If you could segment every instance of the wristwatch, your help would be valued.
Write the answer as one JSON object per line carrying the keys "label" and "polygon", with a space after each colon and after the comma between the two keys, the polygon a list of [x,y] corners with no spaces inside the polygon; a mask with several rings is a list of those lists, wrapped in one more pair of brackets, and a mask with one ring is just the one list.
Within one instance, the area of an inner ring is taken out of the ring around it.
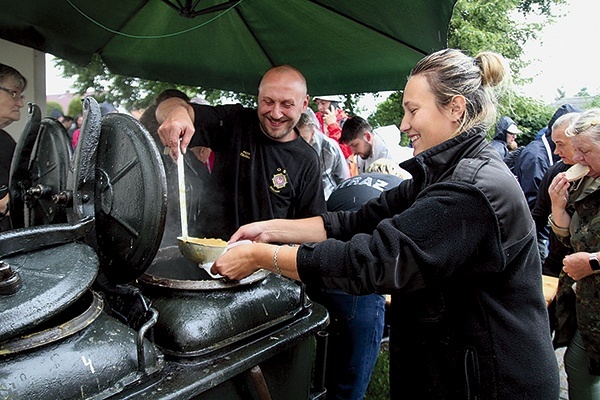
{"label": "wristwatch", "polygon": [[595,271],[596,271],[600,270],[600,262],[598,258],[598,253],[590,253],[589,259],[589,263],[592,270]]}

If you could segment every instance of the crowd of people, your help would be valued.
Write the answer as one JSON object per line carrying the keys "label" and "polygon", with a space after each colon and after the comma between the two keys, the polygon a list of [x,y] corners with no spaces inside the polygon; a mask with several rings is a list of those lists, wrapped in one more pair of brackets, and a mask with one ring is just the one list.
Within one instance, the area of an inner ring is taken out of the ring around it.
{"label": "crowd of people", "polygon": [[[520,126],[509,116],[496,117],[494,88],[503,82],[508,72],[501,55],[488,51],[472,57],[450,48],[427,55],[413,68],[404,89],[401,132],[409,136],[413,157],[407,160],[392,159],[387,144],[363,118],[345,113],[340,96],[315,96],[316,113],[309,108],[308,84],[300,71],[286,64],[266,71],[259,84],[256,110],[236,105],[211,106],[192,102],[185,94],[174,90],[162,93],[140,119],[158,143],[170,149],[170,158],[185,157],[192,194],[190,231],[196,236],[253,242],[231,248],[214,263],[211,272],[237,281],[262,268],[305,283],[310,299],[326,306],[331,318],[326,380],[327,399],[363,399],[378,356],[386,312],[390,329],[390,393],[392,398],[558,399],[559,381],[555,348],[564,347],[570,399],[600,399],[600,262],[598,257],[600,231],[600,109],[583,111],[570,105],[560,106],[538,139],[519,147]],[[0,212],[7,213],[10,160],[16,144],[2,128],[19,119],[27,80],[14,69],[0,63],[0,139],[3,143],[0,170]],[[542,273],[560,279],[556,299],[547,309],[542,290]],[[76,146],[81,117],[58,116]],[[587,175],[572,178],[565,172],[575,163],[586,167]],[[177,175],[165,153],[168,181],[173,184]],[[486,131],[497,120],[492,140],[487,140]],[[392,295],[387,311],[383,294]]]}

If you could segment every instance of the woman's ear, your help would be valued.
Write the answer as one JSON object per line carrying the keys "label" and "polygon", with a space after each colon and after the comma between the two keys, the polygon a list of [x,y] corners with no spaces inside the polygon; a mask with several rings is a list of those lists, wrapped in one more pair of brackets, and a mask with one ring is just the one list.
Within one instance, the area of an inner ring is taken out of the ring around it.
{"label": "woman's ear", "polygon": [[452,122],[457,122],[461,120],[463,116],[466,109],[466,101],[465,97],[460,95],[456,95],[451,99],[450,106],[451,116],[457,119]]}

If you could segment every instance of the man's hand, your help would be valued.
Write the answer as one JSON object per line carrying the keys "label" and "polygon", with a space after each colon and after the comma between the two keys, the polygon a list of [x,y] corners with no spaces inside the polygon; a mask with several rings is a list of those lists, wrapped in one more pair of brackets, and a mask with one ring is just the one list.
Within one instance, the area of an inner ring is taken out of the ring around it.
{"label": "man's hand", "polygon": [[229,243],[233,243],[242,240],[250,240],[254,242],[270,243],[270,238],[267,229],[268,221],[260,221],[241,226],[230,238]]}
{"label": "man's hand", "polygon": [[563,270],[568,276],[577,281],[590,275],[594,272],[591,267],[589,263],[589,258],[590,254],[586,252],[578,252],[573,254],[567,255],[563,260]]}
{"label": "man's hand", "polygon": [[160,125],[158,129],[158,134],[161,141],[165,146],[170,148],[170,155],[175,161],[178,156],[178,151],[177,146],[181,146],[181,153],[185,154],[188,145],[195,131],[194,124],[194,115],[193,108],[183,100],[178,98],[170,98],[160,103],[157,108],[156,113],[157,120]]}

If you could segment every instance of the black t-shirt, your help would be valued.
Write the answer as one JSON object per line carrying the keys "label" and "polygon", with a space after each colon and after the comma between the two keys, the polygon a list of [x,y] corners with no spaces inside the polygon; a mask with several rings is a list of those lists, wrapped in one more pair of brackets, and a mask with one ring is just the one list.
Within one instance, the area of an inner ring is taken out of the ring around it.
{"label": "black t-shirt", "polygon": [[252,222],[275,218],[301,218],[319,215],[326,210],[318,156],[314,149],[298,135],[298,139],[287,142],[278,142],[269,138],[261,131],[256,110],[244,108],[240,105],[230,105],[213,107],[193,104],[195,114],[195,125],[196,133],[192,139],[190,147],[199,145],[209,147],[215,152],[215,160],[212,175],[217,189],[213,193],[205,193],[206,213],[198,223],[204,236],[219,237],[226,240],[242,225]]}
{"label": "black t-shirt", "polygon": [[[204,193],[214,190],[212,183],[212,178],[207,167],[189,150],[184,156],[184,171],[186,186],[186,201],[188,221],[188,234],[193,237],[198,237],[198,220],[204,213],[201,207]],[[166,222],[160,247],[177,246],[177,237],[181,235],[182,230],[180,219],[179,185],[178,178],[178,169],[177,165],[168,154],[161,152],[167,183],[167,211]],[[145,126],[159,148],[163,146],[157,131],[159,125],[155,117],[156,105],[150,105],[140,118],[140,122]]]}
{"label": "black t-shirt", "polygon": [[4,185],[8,185],[9,179],[10,168],[13,155],[16,145],[15,141],[10,134],[3,130],[0,130],[0,186]]}
{"label": "black t-shirt", "polygon": [[[12,136],[5,131],[0,129],[0,198],[8,194],[8,188],[10,169],[13,155],[16,143]],[[0,231],[5,231],[11,228],[9,217],[5,217],[0,219]]]}
{"label": "black t-shirt", "polygon": [[340,183],[332,193],[327,201],[327,205],[328,211],[354,211],[359,209],[363,204],[372,199],[378,197],[383,191],[388,190],[400,184],[403,179],[393,175],[382,173],[367,173],[349,178]]}

